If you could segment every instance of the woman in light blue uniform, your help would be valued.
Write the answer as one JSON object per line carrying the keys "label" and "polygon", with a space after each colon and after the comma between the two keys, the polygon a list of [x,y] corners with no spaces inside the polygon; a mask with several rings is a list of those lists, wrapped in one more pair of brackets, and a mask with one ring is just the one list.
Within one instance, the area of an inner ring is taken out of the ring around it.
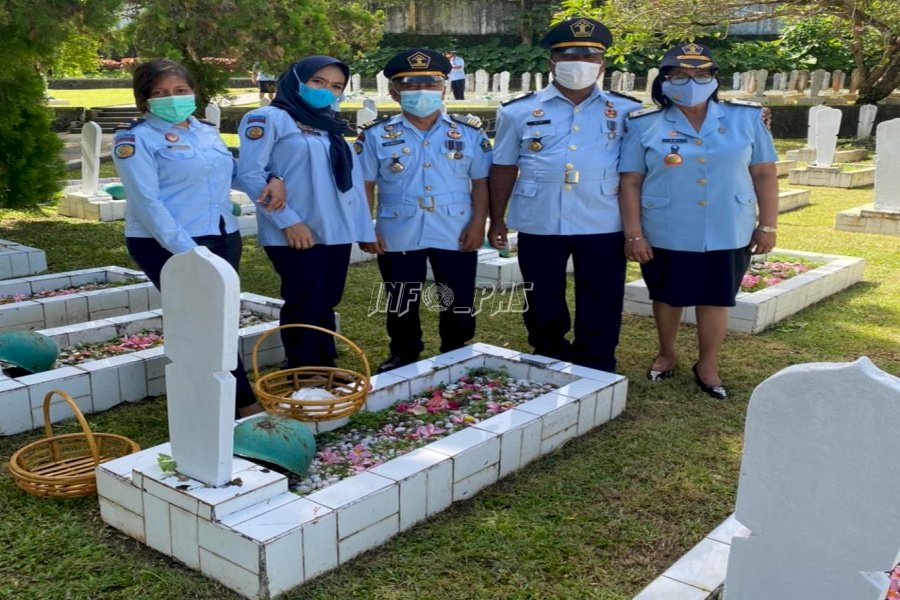
{"label": "woman in light blue uniform", "polygon": [[[242,242],[229,198],[235,166],[233,156],[222,141],[215,126],[191,116],[196,109],[193,78],[181,64],[165,59],[158,59],[142,64],[135,70],[133,84],[136,107],[144,113],[142,118],[116,129],[112,154],[118,173],[126,189],[125,224],[126,245],[131,256],[158,289],[162,267],[172,255],[188,251],[199,245],[206,246],[238,271],[242,249]],[[237,406],[239,414],[244,416],[258,412],[259,408],[240,360],[233,374],[237,381]],[[267,195],[271,192],[276,203],[282,201],[283,191],[280,181],[256,190],[257,195]]]}
{"label": "woman in light blue uniform", "polygon": [[683,307],[696,306],[700,360],[691,369],[699,389],[718,400],[728,397],[718,373],[718,356],[726,334],[729,307],[734,306],[742,277],[749,265],[751,253],[766,253],[774,247],[777,215],[778,184],[775,164],[777,155],[759,104],[717,101],[716,63],[708,47],[693,43],[676,46],[665,54],[651,94],[658,107],[630,114],[619,165],[621,176],[619,199],[625,235],[626,257],[639,262],[653,303],[660,347],[647,375],[654,382],[672,377],[677,361],[676,341]]}
{"label": "woman in light blue uniform", "polygon": [[[342,296],[353,242],[374,242],[374,230],[366,198],[361,169],[343,136],[348,124],[336,118],[331,107],[343,91],[349,78],[349,67],[334,57],[312,56],[293,64],[280,78],[275,99],[271,105],[246,113],[240,124],[241,151],[238,163],[238,177],[244,189],[251,195],[264,187],[271,172],[283,175],[286,192],[286,204],[283,208],[257,211],[258,238],[281,278],[281,292],[284,303],[280,316],[281,324],[305,323],[335,330],[335,309]],[[281,331],[288,367],[333,365],[337,355],[332,337],[316,332],[291,329]]]}

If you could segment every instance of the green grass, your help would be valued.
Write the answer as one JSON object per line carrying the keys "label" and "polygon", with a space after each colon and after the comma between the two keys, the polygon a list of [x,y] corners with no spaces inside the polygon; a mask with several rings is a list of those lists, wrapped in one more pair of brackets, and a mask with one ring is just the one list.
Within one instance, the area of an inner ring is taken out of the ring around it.
{"label": "green grass", "polygon": [[[834,231],[835,212],[872,201],[872,190],[812,189],[812,205],[780,216],[778,247],[865,257],[865,281],[827,299],[756,336],[729,332],[722,357],[722,375],[734,397],[726,403],[713,401],[695,391],[689,367],[696,358],[695,328],[683,326],[679,367],[674,379],[653,385],[643,376],[655,352],[656,334],[651,320],[625,315],[619,351],[620,371],[629,378],[628,407],[620,418],[556,452],[343,567],[285,595],[286,599],[572,599],[627,600],[733,511],[747,401],[754,387],[785,366],[810,361],[849,361],[866,354],[883,370],[900,376],[900,238]],[[182,600],[236,598],[234,594],[102,524],[95,499],[61,502],[36,499],[17,491],[5,470],[0,475],[0,595],[3,600],[74,599]],[[51,208],[36,214],[6,213],[0,221],[0,238],[46,249],[51,272],[105,265],[134,266],[124,248],[121,223],[91,223],[58,217]],[[379,279],[372,263],[351,267],[341,311],[344,334],[361,345],[375,365],[387,354],[383,319],[366,315],[372,285]],[[146,447],[167,440],[165,399],[159,398],[88,417],[94,429],[128,435]],[[528,347],[520,315],[480,316],[476,340],[527,351]],[[248,239],[241,273],[243,289],[277,297],[278,279],[262,251]],[[34,432],[0,439],[0,460],[5,462],[15,449],[42,436]],[[438,353],[435,313],[423,312],[427,356]],[[73,431],[72,423],[64,423],[57,430]]]}

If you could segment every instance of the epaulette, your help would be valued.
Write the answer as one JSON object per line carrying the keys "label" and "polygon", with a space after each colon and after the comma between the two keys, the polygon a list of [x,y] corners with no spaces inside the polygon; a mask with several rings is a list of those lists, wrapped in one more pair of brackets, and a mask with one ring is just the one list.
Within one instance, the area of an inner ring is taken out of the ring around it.
{"label": "epaulette", "polygon": [[146,120],[143,118],[133,118],[130,122],[124,123],[120,123],[114,126],[115,131],[131,129],[140,124]]}
{"label": "epaulette", "polygon": [[609,94],[621,97],[635,102],[640,104],[643,102],[642,101],[634,97],[620,92],[614,91],[610,91]]}
{"label": "epaulette", "polygon": [[656,113],[662,111],[662,107],[650,107],[628,113],[628,118],[633,119]]}
{"label": "epaulette", "polygon": [[214,127],[217,127],[215,123],[212,122],[205,119],[196,119],[201,123]]}
{"label": "epaulette", "polygon": [[390,117],[385,115],[384,117],[370,121],[358,126],[357,129],[359,131],[365,130],[383,122],[388,120]]}
{"label": "epaulette", "polygon": [[756,108],[762,108],[763,106],[762,104],[755,102],[736,99],[725,101],[726,105],[727,104],[738,106]]}
{"label": "epaulette", "polygon": [[532,91],[512,99],[505,102],[501,103],[501,106],[506,106],[532,96],[535,92]]}
{"label": "epaulette", "polygon": [[452,120],[456,122],[476,129],[481,129],[482,125],[481,119],[476,116],[472,115],[467,115],[467,116],[456,114],[449,115]]}

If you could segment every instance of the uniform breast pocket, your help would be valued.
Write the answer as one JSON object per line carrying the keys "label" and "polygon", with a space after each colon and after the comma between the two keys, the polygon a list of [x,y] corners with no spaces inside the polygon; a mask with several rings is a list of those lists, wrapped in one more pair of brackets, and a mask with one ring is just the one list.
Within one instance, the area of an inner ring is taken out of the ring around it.
{"label": "uniform breast pocket", "polygon": [[412,217],[416,215],[420,209],[416,206],[400,204],[388,204],[379,206],[378,211],[378,219],[396,219]]}
{"label": "uniform breast pocket", "polygon": [[452,204],[443,205],[438,207],[439,212],[453,218],[464,219],[471,217],[472,211],[471,203],[454,203]]}
{"label": "uniform breast pocket", "polygon": [[520,144],[520,153],[526,156],[531,155],[537,155],[549,148],[554,144],[559,137],[555,131],[547,129],[548,130],[527,130],[522,133]]}
{"label": "uniform breast pocket", "polygon": [[388,180],[397,179],[410,172],[410,158],[408,154],[402,154],[398,148],[396,152],[380,151],[377,155],[380,175]]}
{"label": "uniform breast pocket", "polygon": [[195,157],[196,153],[194,149],[188,146],[179,147],[177,146],[171,146],[160,149],[157,153],[157,155],[160,159],[168,161],[182,161],[192,159]]}
{"label": "uniform breast pocket", "polygon": [[473,160],[471,155],[460,154],[454,154],[452,158],[449,158],[449,152],[448,154],[448,159],[452,164],[453,171],[455,175],[463,176],[467,176],[471,167],[472,161]]}
{"label": "uniform breast pocket", "polygon": [[524,181],[520,179],[516,184],[513,194],[515,196],[521,197],[526,201],[532,200],[537,195],[538,189],[538,183],[533,181]]}
{"label": "uniform breast pocket", "polygon": [[735,197],[738,204],[745,206],[749,206],[755,204],[757,200],[756,196],[754,192],[745,192],[741,193],[737,193]]}

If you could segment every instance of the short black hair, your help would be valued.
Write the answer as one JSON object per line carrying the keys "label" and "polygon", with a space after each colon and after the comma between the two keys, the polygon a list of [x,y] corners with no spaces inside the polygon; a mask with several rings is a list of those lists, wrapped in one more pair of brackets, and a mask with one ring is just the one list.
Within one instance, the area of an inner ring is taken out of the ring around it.
{"label": "short black hair", "polygon": [[[663,67],[660,70],[651,87],[651,97],[655,104],[664,108],[672,105],[673,101],[662,92],[662,85],[664,78],[670,71],[672,67]],[[716,90],[712,95],[710,99],[715,102],[719,102],[718,91],[718,86]],[[714,77],[717,77],[718,69],[711,69]]]}
{"label": "short black hair", "polygon": [[185,80],[189,87],[196,89],[195,80],[184,66],[177,62],[167,59],[155,59],[139,65],[135,70],[133,76],[133,90],[136,107],[142,112],[147,112],[149,108],[148,102],[154,83],[161,77],[169,75],[175,75]]}

